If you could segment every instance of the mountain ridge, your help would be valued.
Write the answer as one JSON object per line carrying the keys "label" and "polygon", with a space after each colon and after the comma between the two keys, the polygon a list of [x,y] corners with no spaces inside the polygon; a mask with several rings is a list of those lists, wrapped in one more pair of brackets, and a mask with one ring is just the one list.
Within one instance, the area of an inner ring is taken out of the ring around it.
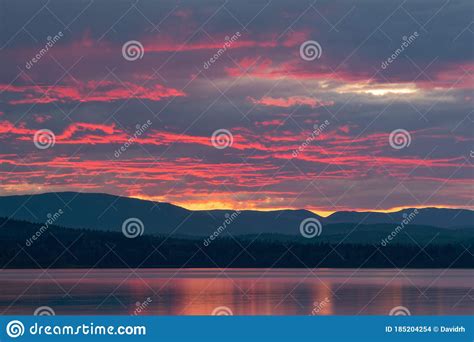
{"label": "mountain ridge", "polygon": [[232,222],[226,224],[226,233],[237,234],[262,234],[269,233],[291,235],[300,235],[299,226],[304,219],[311,218],[320,221],[324,230],[324,225],[340,223],[349,224],[395,224],[394,228],[411,214],[411,224],[452,229],[474,226],[474,211],[466,209],[444,209],[440,208],[406,209],[391,213],[347,211],[335,212],[326,218],[304,209],[289,209],[268,211],[248,210],[190,210],[170,203],[152,201],[100,193],[52,192],[40,194],[0,196],[0,217],[5,217],[39,223],[46,222],[48,215],[54,215],[60,208],[63,212],[54,223],[65,227],[101,230],[120,231],[124,221],[129,218],[141,219],[148,234],[180,234],[205,236],[211,234],[228,220],[231,214],[234,218]]}

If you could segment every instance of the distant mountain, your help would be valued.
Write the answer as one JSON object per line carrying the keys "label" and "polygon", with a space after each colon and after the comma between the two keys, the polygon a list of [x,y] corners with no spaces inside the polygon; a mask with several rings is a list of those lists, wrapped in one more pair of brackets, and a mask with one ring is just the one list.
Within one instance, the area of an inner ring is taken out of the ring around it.
{"label": "distant mountain", "polygon": [[[63,192],[44,194],[0,197],[0,217],[5,217],[39,223],[45,222],[48,214],[55,214],[60,208],[64,212],[53,224],[73,228],[84,228],[96,230],[121,231],[123,222],[129,218],[138,218],[143,222],[146,234],[166,234],[203,236],[211,234],[234,212],[229,210],[192,211],[170,204],[102,194]],[[234,234],[268,233],[283,234],[299,234],[299,225],[302,220],[309,217],[321,218],[313,213],[303,210],[284,210],[270,212],[248,211],[242,211],[226,230]]]}
{"label": "distant mountain", "polygon": [[[363,231],[367,225],[384,224],[379,227],[370,227],[372,231],[376,230],[384,234],[389,232],[414,210],[406,209],[395,213],[357,212],[338,212],[324,218],[306,210],[244,211],[237,214],[230,210],[191,211],[168,203],[161,203],[104,194],[62,192],[44,194],[0,197],[0,217],[39,223],[44,223],[49,216],[62,210],[62,214],[54,221],[55,225],[73,228],[82,228],[105,231],[121,231],[123,222],[130,218],[138,218],[144,223],[144,233],[153,235],[172,234],[176,236],[209,236],[227,221],[231,221],[222,232],[223,236],[229,233],[233,235],[255,234],[300,235],[299,227],[303,219],[316,218],[323,224],[324,234],[320,237],[336,234],[344,234],[353,230]],[[410,224],[411,228],[415,226],[428,226],[444,228],[455,228],[460,227],[471,229],[474,225],[474,212],[469,210],[427,208],[418,210]]]}
{"label": "distant mountain", "polygon": [[334,213],[324,220],[328,223],[354,223],[375,224],[382,223],[399,224],[405,218],[414,214],[413,224],[423,225],[447,228],[468,227],[474,225],[474,211],[462,209],[448,209],[430,208],[416,209],[417,213],[413,214],[415,209],[405,209],[397,212],[389,213],[343,211]]}

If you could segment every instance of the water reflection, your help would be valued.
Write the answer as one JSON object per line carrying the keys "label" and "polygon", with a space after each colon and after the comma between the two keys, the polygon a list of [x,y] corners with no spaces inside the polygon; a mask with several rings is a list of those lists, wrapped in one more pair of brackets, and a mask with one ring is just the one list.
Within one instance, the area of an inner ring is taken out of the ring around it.
{"label": "water reflection", "polygon": [[312,271],[302,270],[249,270],[237,269],[224,271],[208,269],[169,270],[142,270],[135,272],[125,270],[110,269],[106,270],[50,270],[46,272],[38,270],[4,270],[0,272],[0,309],[3,314],[32,314],[36,307],[46,305],[52,307],[57,314],[79,314],[204,315],[209,315],[217,306],[226,306],[238,315],[321,315],[388,314],[391,308],[401,305],[407,307],[414,315],[452,315],[473,313],[474,299],[470,293],[474,272],[470,270],[408,270],[401,272],[397,270],[380,270],[320,269]]}

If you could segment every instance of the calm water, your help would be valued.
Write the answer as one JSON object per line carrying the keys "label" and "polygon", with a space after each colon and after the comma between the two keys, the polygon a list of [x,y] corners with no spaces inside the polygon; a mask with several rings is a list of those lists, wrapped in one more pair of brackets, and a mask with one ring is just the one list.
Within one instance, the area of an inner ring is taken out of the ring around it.
{"label": "calm water", "polygon": [[413,315],[439,315],[472,314],[474,310],[474,293],[472,289],[474,270],[392,270],[318,269],[313,271],[290,269],[234,269],[223,272],[215,269],[160,270],[153,269],[133,271],[122,269],[101,270],[50,270],[46,272],[39,270],[0,270],[0,309],[2,314],[31,314],[38,306],[50,306],[58,315],[73,314],[132,314],[137,313],[147,315],[209,315],[216,307],[225,306],[236,315],[303,315],[316,314],[320,315],[387,314],[395,306],[406,306]]}

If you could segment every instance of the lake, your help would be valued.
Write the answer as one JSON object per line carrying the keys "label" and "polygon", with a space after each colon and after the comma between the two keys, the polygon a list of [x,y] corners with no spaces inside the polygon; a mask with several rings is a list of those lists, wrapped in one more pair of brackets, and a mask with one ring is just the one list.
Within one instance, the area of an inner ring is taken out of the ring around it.
{"label": "lake", "polygon": [[88,314],[107,315],[207,315],[215,311],[221,314],[252,315],[386,315],[393,308],[399,306],[406,307],[412,315],[456,315],[471,314],[474,310],[474,294],[472,290],[474,270],[411,269],[402,271],[393,269],[235,269],[143,269],[137,270],[119,269],[65,270],[7,270],[0,270],[0,309],[2,314],[32,314],[38,307],[45,306],[52,308],[57,315]]}

